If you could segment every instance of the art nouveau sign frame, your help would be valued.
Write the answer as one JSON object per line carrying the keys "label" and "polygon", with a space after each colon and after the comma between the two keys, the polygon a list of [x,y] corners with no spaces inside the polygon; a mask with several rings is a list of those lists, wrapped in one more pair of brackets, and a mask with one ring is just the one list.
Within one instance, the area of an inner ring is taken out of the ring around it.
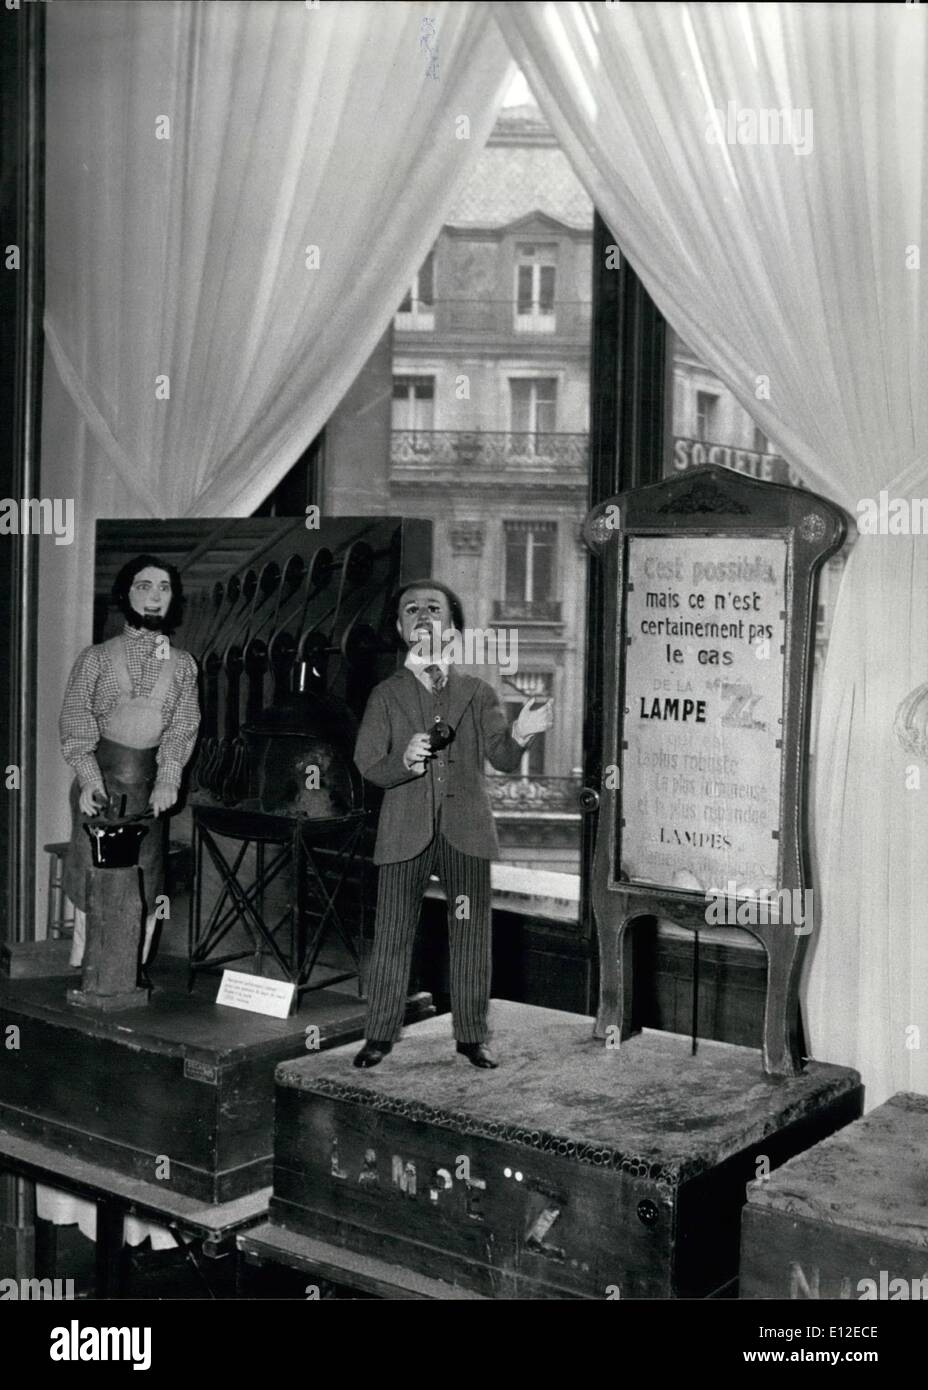
{"label": "art nouveau sign frame", "polygon": [[626,928],[640,916],[656,916],[697,931],[713,920],[739,924],[761,942],[769,962],[762,1059],[767,1074],[791,1075],[800,1070],[798,990],[802,961],[813,921],[790,912],[791,905],[809,903],[807,824],[808,741],[818,571],[844,542],[847,521],[838,507],[809,491],[750,479],[721,468],[708,467],[618,495],[592,509],[584,525],[585,539],[603,565],[606,603],[603,722],[603,769],[593,874],[593,897],[600,951],[600,994],[595,1035],[617,1041],[623,1034],[623,939]]}

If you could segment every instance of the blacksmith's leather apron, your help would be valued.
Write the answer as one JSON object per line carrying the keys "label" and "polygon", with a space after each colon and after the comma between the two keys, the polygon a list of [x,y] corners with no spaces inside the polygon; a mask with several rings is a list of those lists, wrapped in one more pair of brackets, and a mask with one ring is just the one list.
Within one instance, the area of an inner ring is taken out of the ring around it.
{"label": "blacksmith's leather apron", "polygon": [[[150,696],[134,696],[126,658],[124,638],[116,636],[103,644],[112,666],[119,689],[119,699],[105,719],[95,754],[108,796],[116,798],[116,808],[109,807],[106,817],[115,819],[121,797],[126,796],[125,816],[147,811],[157,772],[156,753],[164,731],[162,706],[170,688],[177,664],[173,655],[165,660]],[[71,837],[65,863],[63,884],[66,894],[80,911],[87,911],[86,873],[92,866],[91,843],[83,826],[89,818],[81,814],[79,806],[80,787],[76,779],[69,792],[72,817]],[[148,832],[142,840],[139,857],[145,914],[153,912],[156,897],[164,891],[164,871],[168,820],[162,815],[148,823]]]}

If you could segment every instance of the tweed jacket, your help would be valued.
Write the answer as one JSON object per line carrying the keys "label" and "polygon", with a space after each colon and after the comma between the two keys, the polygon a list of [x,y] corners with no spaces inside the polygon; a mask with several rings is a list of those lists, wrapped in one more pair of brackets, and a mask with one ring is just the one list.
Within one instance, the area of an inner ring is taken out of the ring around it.
{"label": "tweed jacket", "polygon": [[[354,760],[363,777],[385,789],[373,859],[378,865],[412,859],[426,848],[435,835],[437,806],[434,783],[429,771],[418,776],[407,769],[402,759],[411,737],[424,731],[416,676],[406,667],[379,684],[371,693],[357,738]],[[524,750],[511,736],[505,715],[493,688],[481,679],[460,673],[453,666],[449,669],[447,717],[456,735],[445,753],[447,776],[441,815],[441,833],[460,851],[484,859],[498,858],[499,846],[484,774],[484,758],[502,772],[516,772]]]}

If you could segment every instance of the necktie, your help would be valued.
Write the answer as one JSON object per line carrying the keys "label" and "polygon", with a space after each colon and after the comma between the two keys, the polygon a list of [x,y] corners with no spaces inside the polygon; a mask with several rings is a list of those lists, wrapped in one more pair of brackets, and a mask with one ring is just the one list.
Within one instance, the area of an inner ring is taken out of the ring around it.
{"label": "necktie", "polygon": [[425,669],[430,681],[433,694],[437,695],[444,687],[447,682],[447,675],[443,673],[441,667],[433,664],[426,667]]}

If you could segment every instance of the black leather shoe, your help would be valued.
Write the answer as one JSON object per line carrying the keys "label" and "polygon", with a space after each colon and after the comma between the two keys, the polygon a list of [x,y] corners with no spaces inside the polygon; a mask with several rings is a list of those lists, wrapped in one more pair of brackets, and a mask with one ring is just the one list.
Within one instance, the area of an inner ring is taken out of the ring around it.
{"label": "black leather shoe", "polygon": [[141,964],[138,969],[137,982],[137,987],[146,989],[150,992],[153,991],[154,987],[147,968],[145,964]]}
{"label": "black leather shoe", "polygon": [[370,1039],[365,1042],[363,1047],[353,1060],[353,1066],[361,1068],[368,1068],[378,1065],[392,1050],[393,1042]]}
{"label": "black leather shoe", "polygon": [[499,1065],[492,1056],[483,1042],[471,1043],[457,1042],[456,1047],[457,1052],[465,1057],[475,1066],[482,1069],[496,1069]]}

